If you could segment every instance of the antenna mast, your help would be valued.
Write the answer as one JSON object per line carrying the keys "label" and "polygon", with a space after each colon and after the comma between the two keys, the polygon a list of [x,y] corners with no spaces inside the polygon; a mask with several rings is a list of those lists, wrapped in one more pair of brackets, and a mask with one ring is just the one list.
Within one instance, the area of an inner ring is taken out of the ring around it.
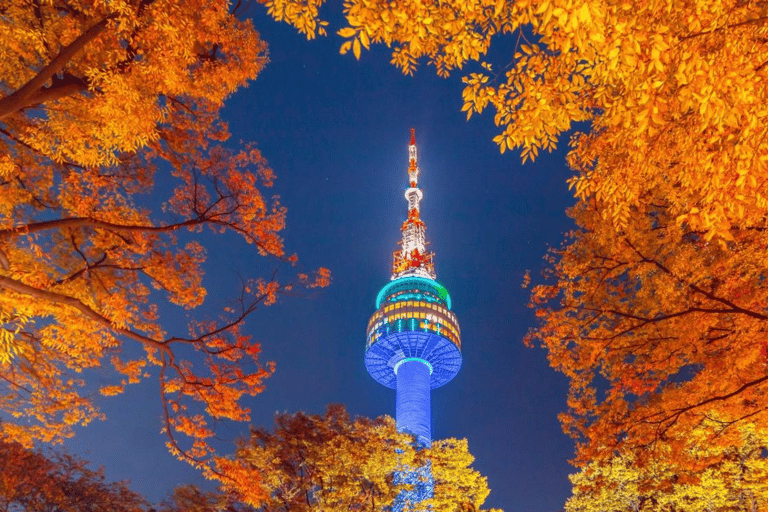
{"label": "antenna mast", "polygon": [[423,193],[418,187],[418,179],[420,172],[417,162],[417,150],[415,140],[415,129],[412,128],[409,149],[409,165],[408,169],[409,187],[404,193],[408,204],[408,217],[401,227],[402,234],[401,249],[393,252],[393,259],[392,280],[410,276],[418,276],[432,279],[436,277],[433,260],[433,253],[426,250],[425,223],[420,219],[419,208]]}

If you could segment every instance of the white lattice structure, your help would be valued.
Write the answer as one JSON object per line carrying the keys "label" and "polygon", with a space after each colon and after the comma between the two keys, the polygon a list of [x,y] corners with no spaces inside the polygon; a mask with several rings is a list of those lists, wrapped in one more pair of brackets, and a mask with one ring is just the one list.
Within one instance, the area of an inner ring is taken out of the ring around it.
{"label": "white lattice structure", "polygon": [[408,276],[416,276],[434,279],[435,275],[432,253],[427,251],[426,246],[425,225],[420,219],[419,208],[423,193],[418,187],[418,179],[420,172],[417,162],[417,151],[415,141],[415,132],[412,128],[409,149],[409,166],[408,170],[409,182],[409,187],[405,192],[405,197],[408,203],[408,219],[403,223],[401,249],[393,253],[393,265],[392,280]]}

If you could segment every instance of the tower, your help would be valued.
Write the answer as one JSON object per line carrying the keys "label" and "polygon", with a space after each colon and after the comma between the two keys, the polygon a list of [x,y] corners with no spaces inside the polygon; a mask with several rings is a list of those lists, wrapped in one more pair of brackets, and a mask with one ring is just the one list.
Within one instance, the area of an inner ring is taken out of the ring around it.
{"label": "tower", "polygon": [[408,187],[405,192],[408,208],[408,216],[401,228],[402,234],[401,248],[394,252],[391,281],[382,288],[376,299],[376,310],[368,322],[365,358],[365,365],[371,376],[380,384],[396,390],[396,419],[398,430],[415,434],[418,445],[429,446],[431,442],[431,390],[446,384],[458,373],[462,362],[459,325],[451,307],[451,300],[447,290],[435,280],[433,254],[426,249],[425,226],[420,217],[420,202],[423,196],[418,186],[419,171],[414,132],[412,128],[409,148]]}

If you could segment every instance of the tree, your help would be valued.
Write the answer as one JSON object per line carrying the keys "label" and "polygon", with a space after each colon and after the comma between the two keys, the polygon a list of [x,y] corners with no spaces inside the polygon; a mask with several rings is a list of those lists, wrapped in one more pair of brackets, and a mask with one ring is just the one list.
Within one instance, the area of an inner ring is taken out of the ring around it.
{"label": "tree", "polygon": [[566,431],[578,439],[577,462],[582,465],[596,459],[608,459],[615,453],[633,453],[637,460],[663,460],[686,470],[698,467],[696,455],[704,446],[718,446],[722,456],[742,443],[741,429],[747,424],[759,429],[768,429],[768,373],[768,344],[765,339],[766,303],[764,249],[768,243],[765,230],[739,230],[728,247],[706,240],[705,234],[682,227],[660,198],[656,210],[631,219],[619,237],[610,223],[602,219],[599,207],[579,204],[571,212],[581,228],[571,234],[569,242],[550,256],[550,284],[535,286],[531,304],[542,322],[526,337],[529,344],[540,343],[547,349],[551,365],[570,379],[569,412],[560,417]]}
{"label": "tree", "polygon": [[130,490],[124,482],[107,482],[102,472],[89,469],[86,462],[61,452],[45,456],[42,452],[26,449],[19,443],[0,441],[0,510],[7,512],[17,511],[32,512],[66,511],[71,512],[144,512],[148,505],[142,497]]}
{"label": "tree", "polygon": [[186,485],[175,488],[173,493],[170,498],[164,501],[158,512],[253,512],[254,508],[235,500],[232,494],[213,491],[203,491],[194,485]]}
{"label": "tree", "polygon": [[0,47],[5,55],[0,66],[0,120],[2,124],[2,177],[13,178],[34,160],[45,157],[72,170],[84,166],[117,165],[120,157],[161,138],[177,111],[188,107],[199,115],[214,113],[228,95],[258,74],[266,62],[266,46],[249,22],[239,20],[229,10],[229,2],[158,0],[121,0],[106,2],[57,0],[50,2],[7,2],[2,8]]}
{"label": "tree", "polygon": [[[764,432],[749,426],[740,429],[745,442],[739,448],[731,451],[717,463],[704,466],[701,470],[680,472],[671,470],[667,464],[659,463],[643,466],[639,465],[632,454],[614,456],[610,460],[590,463],[578,473],[570,476],[574,489],[574,494],[566,503],[565,512],[679,512],[757,512],[768,508],[768,489],[764,484],[768,476],[768,462],[761,452],[767,447],[768,441]],[[697,456],[707,459],[710,450],[704,447]]]}
{"label": "tree", "polygon": [[359,510],[375,511],[388,510],[398,494],[408,489],[408,485],[395,483],[394,473],[429,464],[434,480],[434,498],[421,504],[442,511],[479,510],[489,492],[485,478],[469,466],[474,460],[467,450],[466,440],[449,439],[435,442],[430,449],[415,450],[412,436],[397,432],[394,422],[390,417],[351,419],[342,406],[332,404],[323,416],[301,414],[278,414],[274,433],[260,428],[252,428],[251,439],[242,441],[234,458],[218,458],[218,470],[234,478],[224,483],[226,489],[240,500],[266,512],[326,510]]}
{"label": "tree", "polygon": [[[56,441],[73,434],[73,427],[102,416],[93,397],[96,387],[87,370],[111,365],[114,383],[98,390],[109,396],[149,375],[148,366],[157,366],[170,450],[193,463],[204,463],[212,450],[205,440],[212,435],[207,417],[246,421],[250,415],[239,399],[260,392],[273,364],[259,364],[259,344],[242,332],[243,321],[261,305],[269,305],[294,285],[272,277],[244,279],[241,292],[219,316],[193,318],[187,335],[166,333],[160,324],[160,303],[191,310],[203,304],[206,293],[202,280],[205,250],[195,239],[204,227],[244,238],[260,255],[295,264],[297,257],[285,255],[280,233],[284,225],[286,208],[262,195],[275,176],[260,152],[252,145],[236,151],[222,145],[229,135],[217,112],[227,94],[256,76],[266,62],[266,48],[249,22],[237,19],[228,2],[161,0],[8,2],[0,10],[0,106],[0,388],[0,408],[15,419],[0,423],[0,436],[30,443],[35,440]],[[156,170],[161,168],[167,199],[160,209],[142,194],[152,189]],[[300,273],[294,284],[312,286],[329,284],[329,271],[320,268],[315,278]]]}

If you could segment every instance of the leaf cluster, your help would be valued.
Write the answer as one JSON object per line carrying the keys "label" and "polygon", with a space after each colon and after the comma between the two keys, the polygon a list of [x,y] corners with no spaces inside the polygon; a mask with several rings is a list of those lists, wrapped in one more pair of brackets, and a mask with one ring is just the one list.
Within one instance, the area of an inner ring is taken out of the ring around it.
{"label": "leaf cluster", "polygon": [[66,511],[73,512],[145,512],[148,508],[146,501],[139,495],[131,491],[124,482],[107,482],[102,472],[89,469],[86,462],[62,452],[51,453],[49,457],[38,451],[34,451],[24,448],[20,443],[0,441],[0,510],[7,512],[21,510],[28,512]]}
{"label": "leaf cluster", "polygon": [[569,242],[553,254],[549,269],[550,284],[534,286],[531,302],[542,322],[528,334],[527,343],[541,343],[547,350],[551,365],[569,378],[568,412],[560,416],[565,430],[579,440],[576,462],[581,465],[619,453],[631,453],[639,461],[665,460],[669,466],[691,469],[701,464],[700,449],[710,446],[738,449],[742,442],[741,428],[750,425],[758,429],[768,429],[766,398],[768,391],[768,351],[764,334],[766,322],[765,266],[766,229],[740,229],[728,247],[706,240],[705,232],[681,227],[659,198],[657,209],[633,217],[619,237],[597,208],[579,204],[571,213],[582,228],[572,234]]}
{"label": "leaf cluster", "polygon": [[[764,455],[768,440],[764,432],[751,426],[739,428],[743,441],[738,447],[729,450],[725,457],[717,457],[718,462],[706,466],[696,471],[684,471],[674,470],[662,462],[640,466],[632,454],[618,455],[607,461],[591,463],[570,478],[574,488],[574,494],[566,503],[565,512],[590,512],[597,511],[628,512],[679,512],[757,512],[768,508],[768,488],[764,483],[768,477],[768,461]],[[698,456],[709,459],[712,449],[704,446]],[[697,437],[703,433],[700,429],[691,434]]]}
{"label": "leaf cluster", "polygon": [[[392,64],[411,75],[420,60],[426,60],[443,77],[474,62],[480,67],[464,76],[463,107],[468,117],[492,107],[500,132],[494,139],[501,150],[521,148],[523,161],[555,148],[559,138],[577,123],[589,122],[590,131],[573,135],[568,162],[577,174],[569,181],[578,198],[597,200],[603,213],[618,229],[626,225],[632,207],[642,207],[656,188],[668,188],[669,206],[678,221],[707,232],[706,237],[731,240],[731,226],[758,221],[765,213],[764,178],[766,171],[766,82],[768,70],[767,15],[763,3],[713,0],[622,2],[543,0],[454,0],[446,2],[347,0],[343,6],[348,25],[337,32],[343,37],[342,54],[351,48],[359,59],[361,49],[377,43],[392,47]],[[510,62],[500,71],[483,60],[494,40],[510,42]]]}
{"label": "leaf cluster", "polygon": [[469,466],[474,459],[468,452],[466,440],[449,439],[433,443],[431,448],[417,450],[412,436],[398,432],[392,418],[384,417],[373,419],[358,417],[351,419],[342,405],[330,405],[324,415],[279,414],[273,432],[260,428],[253,428],[249,439],[242,441],[233,458],[217,458],[218,471],[229,478],[222,480],[227,493],[263,512],[324,510],[328,511],[389,511],[397,496],[412,489],[412,485],[395,478],[395,473],[429,465],[434,481],[434,496],[425,502],[407,506],[445,511],[479,510],[489,492],[485,478]]}
{"label": "leaf cluster", "polygon": [[[276,197],[264,196],[276,176],[254,144],[235,149],[223,145],[229,136],[226,124],[219,119],[219,109],[229,94],[256,76],[267,62],[267,48],[249,22],[238,19],[228,2],[161,0],[76,1],[18,2],[0,7],[0,225],[0,408],[13,418],[0,424],[0,436],[28,443],[38,440],[55,442],[73,434],[73,428],[101,417],[89,369],[102,368],[111,382],[100,389],[102,395],[114,395],[151,374],[150,367],[158,367],[164,422],[171,451],[194,464],[204,463],[212,452],[210,418],[247,421],[250,411],[241,404],[242,397],[259,393],[274,364],[259,362],[260,345],[243,331],[244,320],[261,306],[268,306],[295,286],[326,286],[331,280],[326,268],[285,283],[272,276],[244,278],[240,292],[219,315],[192,318],[188,333],[166,334],[160,321],[161,304],[189,310],[202,306],[207,293],[203,282],[205,250],[198,240],[203,229],[243,238],[260,255],[295,266],[297,257],[285,255],[281,236],[287,212]],[[156,173],[169,190],[154,190]]]}

